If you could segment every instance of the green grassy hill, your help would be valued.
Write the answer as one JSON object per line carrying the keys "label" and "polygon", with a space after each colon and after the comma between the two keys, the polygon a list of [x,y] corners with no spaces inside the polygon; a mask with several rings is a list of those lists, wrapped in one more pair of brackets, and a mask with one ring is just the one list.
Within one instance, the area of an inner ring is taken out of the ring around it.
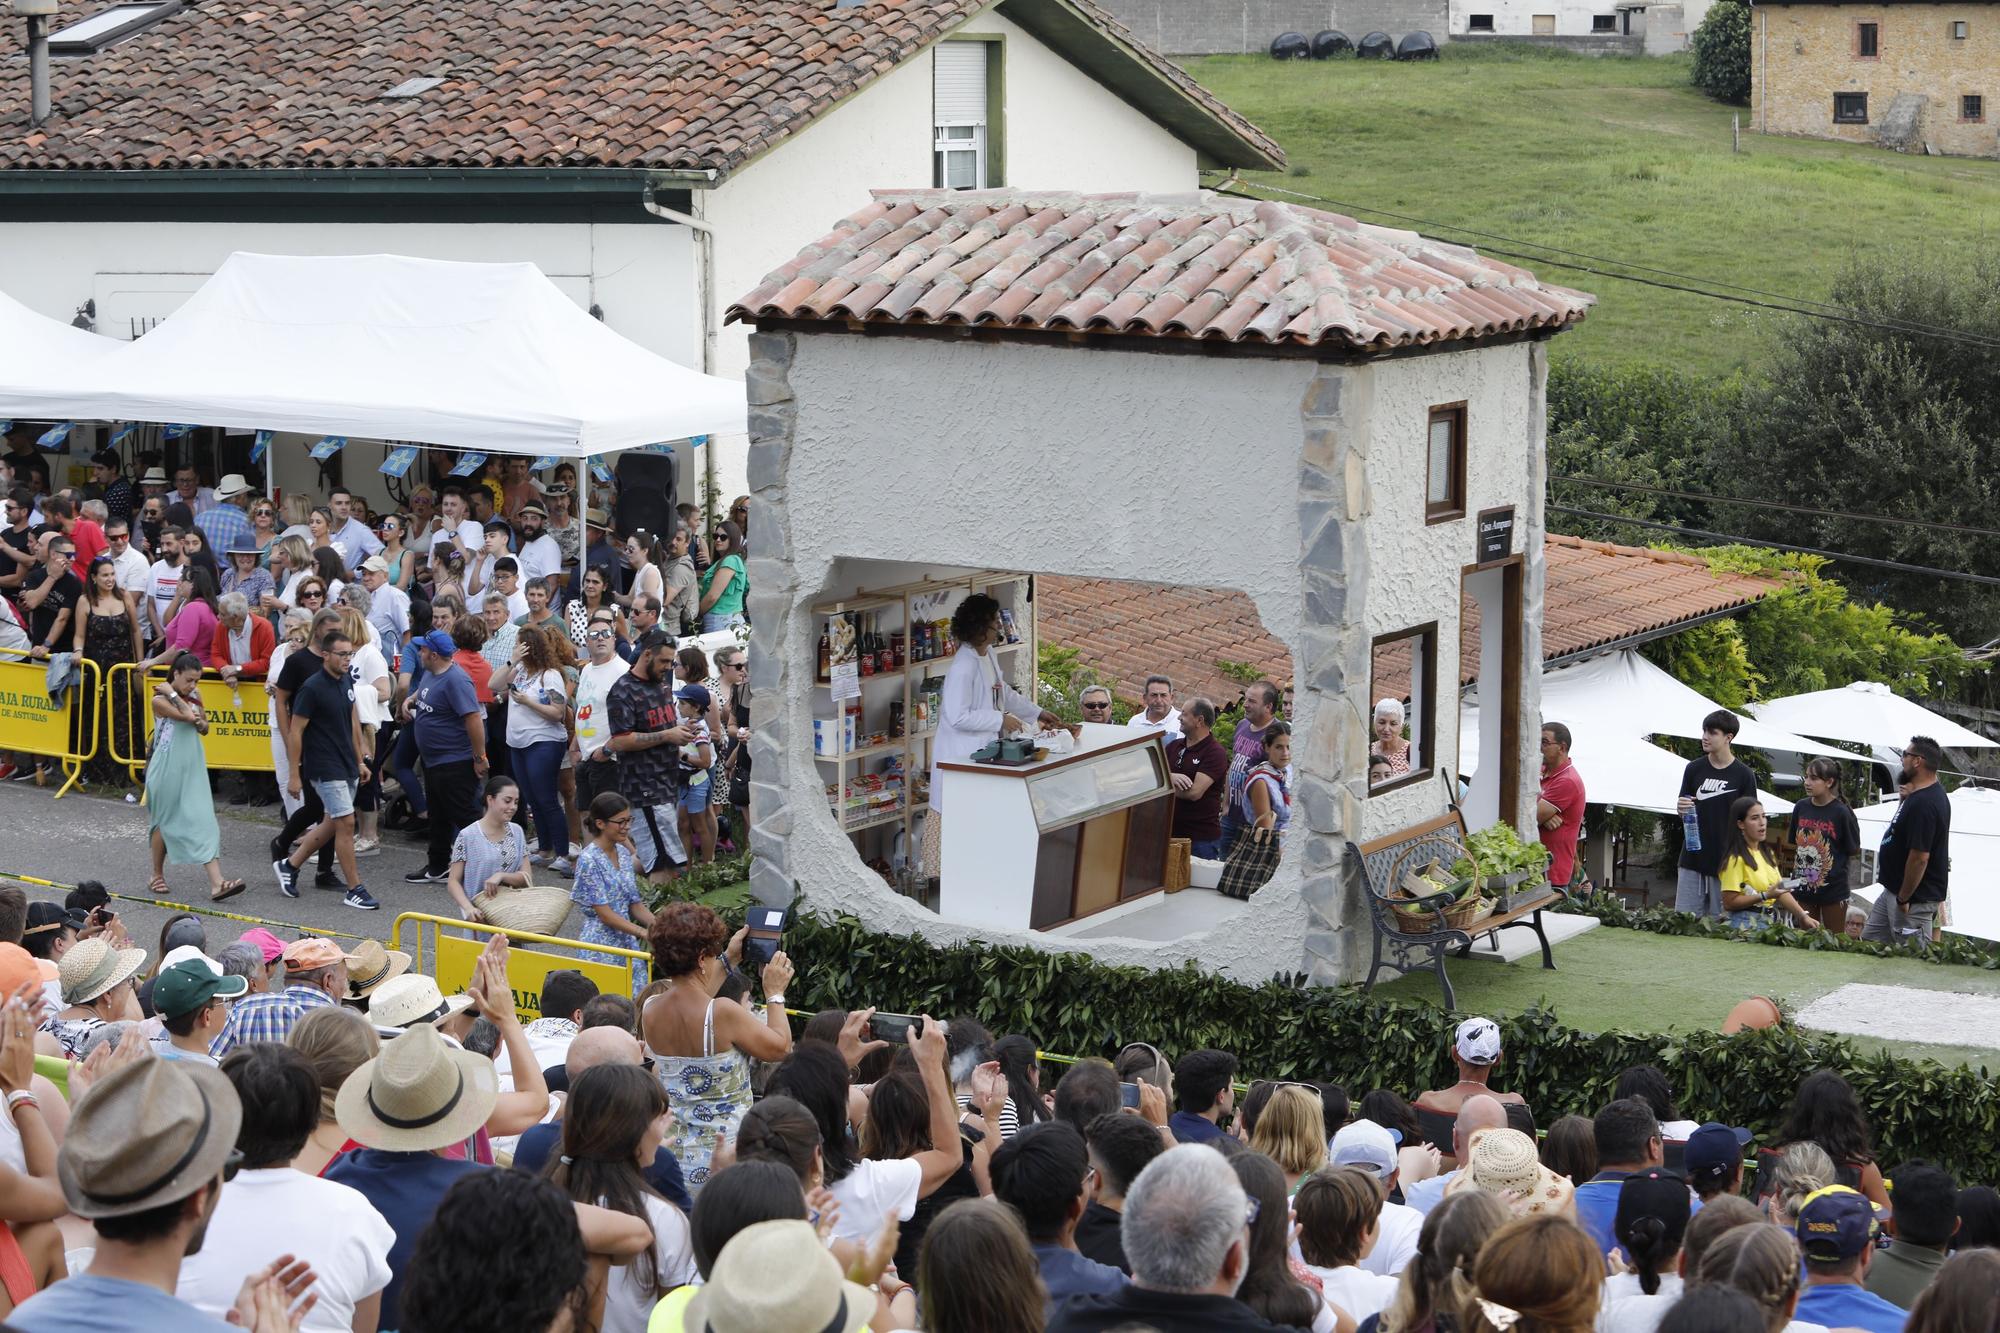
{"label": "green grassy hill", "polygon": [[[1437,63],[1276,62],[1260,57],[1212,57],[1185,62],[1198,79],[1281,141],[1293,170],[1246,177],[1325,198],[1779,293],[1822,299],[1832,276],[1854,255],[1887,263],[1900,252],[1947,258],[1992,243],[2000,217],[2000,162],[1905,156],[1869,147],[1759,136],[1745,122],[1741,153],[1731,153],[1731,108],[1707,100],[1687,85],[1687,59],[1597,59],[1506,45],[1449,48]],[[1581,328],[1557,341],[1557,353],[1610,361],[1648,361],[1721,374],[1761,358],[1771,313],[1534,263],[1540,277],[1595,292],[1601,302]],[[1499,242],[1453,237],[1477,245],[1504,248]]]}

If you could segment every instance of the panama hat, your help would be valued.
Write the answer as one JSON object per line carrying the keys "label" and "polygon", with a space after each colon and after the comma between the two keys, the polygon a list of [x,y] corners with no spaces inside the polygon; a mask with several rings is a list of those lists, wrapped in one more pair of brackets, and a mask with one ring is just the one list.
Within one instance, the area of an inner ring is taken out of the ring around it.
{"label": "panama hat", "polygon": [[389,950],[372,938],[360,942],[354,952],[347,956],[350,998],[358,999],[369,996],[388,982],[405,974],[412,964],[411,954],[397,950]]}
{"label": "panama hat", "polygon": [[250,489],[243,475],[234,473],[222,477],[214,490],[217,500],[227,500],[244,493]]}
{"label": "panama hat", "polygon": [[123,1066],[100,1079],[75,1105],[57,1164],[59,1182],[72,1213],[87,1219],[125,1216],[184,1199],[220,1176],[234,1152],[244,1113],[231,1081],[218,1070],[192,1061],[148,1058]]}
{"label": "panama hat", "polygon": [[143,948],[115,949],[99,937],[72,944],[59,963],[59,976],[64,1002],[69,1005],[82,1005],[99,998],[136,974],[145,962],[147,955]]}
{"label": "panama hat", "polygon": [[843,1278],[839,1262],[824,1247],[810,1222],[774,1219],[749,1226],[732,1238],[717,1257],[708,1280],[688,1303],[683,1324],[713,1333],[857,1333],[874,1313],[875,1297],[868,1289]]}
{"label": "panama hat", "polygon": [[370,997],[369,1018],[380,1027],[404,1029],[433,1025],[470,1007],[473,1001],[465,994],[444,997],[434,979],[428,976],[406,973],[383,979]]}
{"label": "panama hat", "polygon": [[164,487],[169,483],[164,468],[154,466],[146,469],[141,478],[141,485],[156,485]]}
{"label": "panama hat", "polygon": [[340,1130],[365,1146],[391,1151],[423,1152],[438,1149],[468,1138],[486,1123],[498,1096],[497,1074],[491,1059],[451,1045],[431,1025],[420,1023],[384,1045],[380,1054],[356,1069],[341,1085],[334,1104]]}
{"label": "panama hat", "polygon": [[1476,1131],[1467,1145],[1467,1163],[1446,1188],[1447,1196],[1479,1190],[1500,1195],[1515,1214],[1555,1213],[1571,1215],[1574,1189],[1570,1180],[1541,1164],[1534,1140],[1521,1131],[1497,1127]]}

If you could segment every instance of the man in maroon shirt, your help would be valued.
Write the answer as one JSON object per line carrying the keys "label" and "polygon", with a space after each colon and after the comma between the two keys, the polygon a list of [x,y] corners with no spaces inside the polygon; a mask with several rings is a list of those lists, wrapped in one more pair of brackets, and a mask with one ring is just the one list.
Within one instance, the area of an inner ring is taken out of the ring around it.
{"label": "man in maroon shirt", "polygon": [[1541,841],[1550,851],[1549,883],[1556,888],[1567,887],[1575,876],[1575,854],[1586,802],[1584,783],[1570,758],[1571,733],[1565,724],[1551,721],[1541,729],[1542,782],[1536,809]]}
{"label": "man in maroon shirt", "polygon": [[1196,696],[1181,709],[1181,736],[1168,742],[1166,751],[1175,800],[1171,836],[1190,839],[1192,855],[1206,860],[1220,859],[1222,852],[1221,806],[1226,791],[1231,756],[1212,736],[1217,708],[1208,698]]}

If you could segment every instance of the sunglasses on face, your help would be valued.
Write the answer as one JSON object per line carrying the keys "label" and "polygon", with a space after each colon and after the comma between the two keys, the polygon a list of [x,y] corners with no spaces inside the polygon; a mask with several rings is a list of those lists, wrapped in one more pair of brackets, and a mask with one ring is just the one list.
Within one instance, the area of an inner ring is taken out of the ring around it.
{"label": "sunglasses on face", "polygon": [[299,600],[322,600],[325,594],[320,591],[304,591],[299,594]]}
{"label": "sunglasses on face", "polygon": [[608,639],[612,637],[612,631],[608,629],[591,629],[586,632],[586,639],[592,641]]}
{"label": "sunglasses on face", "polygon": [[1095,711],[1108,710],[1112,707],[1110,701],[1091,700],[1093,701],[1085,701],[1081,706],[1083,709]]}

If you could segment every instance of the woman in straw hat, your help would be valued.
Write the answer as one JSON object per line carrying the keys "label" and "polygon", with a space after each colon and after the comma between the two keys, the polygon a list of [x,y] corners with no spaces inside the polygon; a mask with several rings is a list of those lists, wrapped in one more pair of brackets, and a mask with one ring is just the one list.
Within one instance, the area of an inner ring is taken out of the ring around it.
{"label": "woman in straw hat", "polygon": [[864,1328],[889,1329],[907,1326],[882,1293],[843,1277],[839,1263],[826,1249],[810,1222],[776,1220],[757,1223],[739,1232],[722,1250],[707,1281],[687,1304],[681,1327],[711,1333],[857,1333]]}
{"label": "woman in straw hat", "polygon": [[83,1044],[95,1030],[111,1022],[136,1022],[142,1018],[136,992],[136,979],[148,956],[142,948],[115,948],[102,938],[91,938],[71,946],[59,964],[59,975],[65,1007],[43,1025],[42,1032],[51,1040],[54,1050],[44,1045],[44,1054],[81,1058]]}

